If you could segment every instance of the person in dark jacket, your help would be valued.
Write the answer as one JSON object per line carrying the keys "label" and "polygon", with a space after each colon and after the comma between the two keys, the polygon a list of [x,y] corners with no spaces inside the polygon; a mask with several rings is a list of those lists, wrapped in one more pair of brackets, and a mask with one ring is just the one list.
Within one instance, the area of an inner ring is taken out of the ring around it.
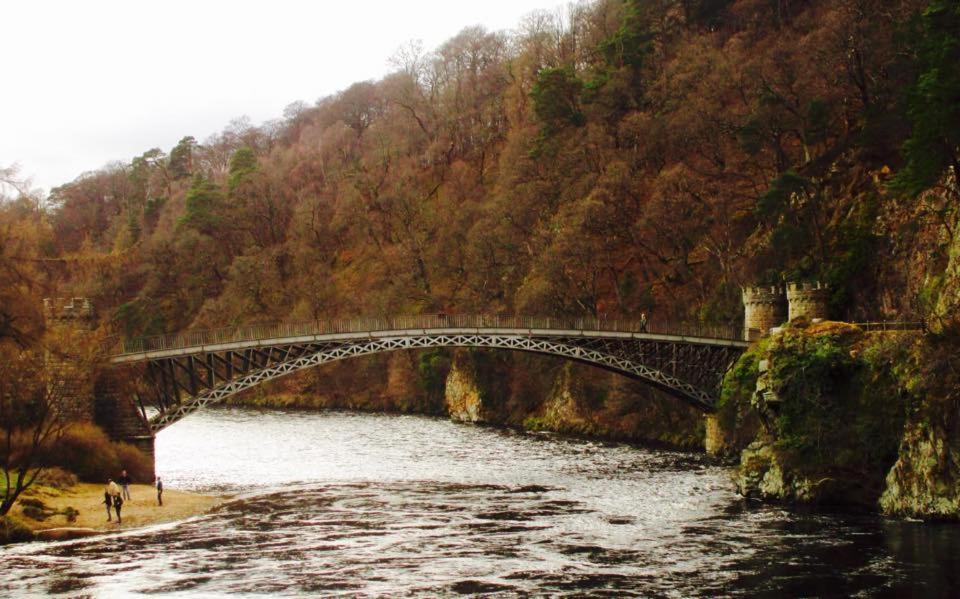
{"label": "person in dark jacket", "polygon": [[161,506],[163,505],[162,501],[163,485],[161,478],[157,476],[156,483],[157,497],[158,505]]}
{"label": "person in dark jacket", "polygon": [[126,470],[123,470],[121,475],[118,480],[122,490],[122,495],[124,500],[130,500],[130,495],[129,486],[131,483],[131,479],[128,475]]}
{"label": "person in dark jacket", "polygon": [[112,498],[108,490],[105,490],[104,495],[104,499],[103,503],[105,504],[108,518],[108,522],[112,520],[111,516]]}
{"label": "person in dark jacket", "polygon": [[123,498],[119,495],[113,496],[113,505],[116,513],[118,524],[122,524],[121,515],[121,510],[123,503]]}

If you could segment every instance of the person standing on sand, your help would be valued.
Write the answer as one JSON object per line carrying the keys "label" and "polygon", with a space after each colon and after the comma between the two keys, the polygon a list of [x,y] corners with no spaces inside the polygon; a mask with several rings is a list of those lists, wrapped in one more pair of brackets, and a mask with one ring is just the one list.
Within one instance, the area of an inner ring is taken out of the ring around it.
{"label": "person standing on sand", "polygon": [[112,521],[111,514],[112,498],[110,494],[108,489],[105,489],[104,494],[104,499],[103,503],[105,504],[108,518],[108,522]]}
{"label": "person standing on sand", "polygon": [[113,498],[113,505],[116,513],[118,525],[122,524],[121,515],[121,511],[123,500],[120,495],[115,495]]}
{"label": "person standing on sand", "polygon": [[124,500],[130,500],[130,496],[129,487],[131,480],[128,475],[126,470],[122,470],[121,477],[119,477],[118,481],[122,489],[122,495]]}
{"label": "person standing on sand", "polygon": [[157,497],[158,505],[161,506],[163,505],[162,501],[163,485],[161,478],[157,476],[156,483]]}
{"label": "person standing on sand", "polygon": [[121,492],[119,487],[112,479],[108,479],[107,489],[107,493],[113,497],[119,496]]}

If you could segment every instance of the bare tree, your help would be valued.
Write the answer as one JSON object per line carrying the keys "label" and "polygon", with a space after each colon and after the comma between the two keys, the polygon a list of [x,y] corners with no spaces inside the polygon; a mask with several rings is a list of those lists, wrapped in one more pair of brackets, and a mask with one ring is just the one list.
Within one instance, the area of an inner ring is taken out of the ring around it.
{"label": "bare tree", "polygon": [[56,443],[73,422],[77,420],[90,400],[98,362],[94,340],[67,333],[47,335],[42,347],[21,348],[9,341],[0,343],[0,464],[3,476],[3,492],[0,496],[0,516],[7,514],[23,492],[33,484],[44,468],[43,457]]}

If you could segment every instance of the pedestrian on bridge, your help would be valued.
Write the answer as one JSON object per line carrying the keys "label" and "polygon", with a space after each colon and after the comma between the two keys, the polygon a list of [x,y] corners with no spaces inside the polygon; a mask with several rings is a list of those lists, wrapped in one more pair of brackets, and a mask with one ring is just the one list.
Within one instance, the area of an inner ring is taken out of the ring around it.
{"label": "pedestrian on bridge", "polygon": [[645,313],[641,313],[640,318],[640,332],[647,332],[647,317]]}

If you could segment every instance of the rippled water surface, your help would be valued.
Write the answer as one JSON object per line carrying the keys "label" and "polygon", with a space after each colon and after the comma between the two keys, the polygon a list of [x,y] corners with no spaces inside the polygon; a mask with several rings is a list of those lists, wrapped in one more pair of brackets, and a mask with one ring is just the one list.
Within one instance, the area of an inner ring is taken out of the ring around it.
{"label": "rippled water surface", "polygon": [[960,584],[960,535],[956,527],[885,521],[877,518],[805,513],[744,502],[734,494],[727,470],[700,456],[468,426],[422,417],[215,410],[195,414],[160,434],[157,443],[158,470],[168,488],[227,493],[238,496],[210,514],[187,521],[72,542],[22,545],[0,549],[2,595],[128,596],[138,594],[368,596],[542,595],[557,596],[951,596]]}

